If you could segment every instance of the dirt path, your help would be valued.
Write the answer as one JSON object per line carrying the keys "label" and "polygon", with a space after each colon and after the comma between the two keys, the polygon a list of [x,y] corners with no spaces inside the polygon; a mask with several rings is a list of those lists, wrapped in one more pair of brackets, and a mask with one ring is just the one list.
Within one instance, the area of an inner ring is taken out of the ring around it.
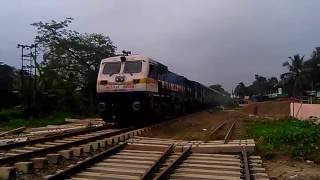
{"label": "dirt path", "polygon": [[293,160],[287,157],[283,156],[281,157],[275,157],[274,159],[270,160],[264,160],[264,164],[267,171],[271,178],[272,177],[273,177],[277,179],[301,179],[305,180],[314,179],[320,180],[320,166],[319,164],[315,164],[311,161],[303,161]]}
{"label": "dirt path", "polygon": [[[178,118],[177,121],[169,122],[162,126],[154,129],[145,136],[151,137],[164,138],[168,138],[186,140],[201,140],[205,141],[210,140],[223,139],[225,135],[227,130],[231,124],[232,120],[237,120],[236,127],[239,127],[242,121],[246,116],[236,111],[226,111],[214,112],[204,111],[198,113],[181,118]],[[231,122],[222,127],[222,129],[215,134],[210,137],[210,133],[220,124],[226,120]],[[241,134],[239,128],[235,128],[235,132],[231,135],[233,139],[240,138]]]}

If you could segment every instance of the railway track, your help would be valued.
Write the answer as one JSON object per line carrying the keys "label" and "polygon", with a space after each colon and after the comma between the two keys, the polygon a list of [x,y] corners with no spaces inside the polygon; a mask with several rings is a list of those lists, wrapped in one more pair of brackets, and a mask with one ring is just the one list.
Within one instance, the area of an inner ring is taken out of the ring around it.
{"label": "railway track", "polygon": [[25,127],[21,127],[10,131],[5,132],[0,134],[0,147],[10,144],[12,144],[20,142],[24,142],[30,140],[40,139],[44,137],[48,137],[53,136],[58,134],[61,135],[65,135],[83,131],[93,130],[98,128],[99,129],[109,127],[111,127],[111,125],[106,123],[102,121],[94,120],[91,121],[81,120],[78,122],[76,122],[63,125],[52,125],[44,127],[34,128],[30,128],[26,129]]}
{"label": "railway track", "polygon": [[[248,156],[247,153],[252,151],[251,147],[246,143],[231,144],[232,147],[238,150],[230,152],[228,149],[219,149],[219,146],[231,145],[222,142],[216,143],[215,146],[207,147],[206,152],[201,152],[203,149],[199,151],[198,147],[195,143],[186,141],[178,141],[152,138],[136,137],[124,143],[115,146],[96,155],[55,174],[44,177],[51,180],[58,179],[73,179],[77,180],[92,179],[219,179],[223,180],[244,179],[257,179],[264,180],[269,178],[265,173],[265,169],[261,167],[261,159],[257,156]],[[210,145],[210,144],[202,142],[202,145]],[[217,147],[216,151],[212,150]]]}
{"label": "railway track", "polygon": [[82,129],[78,130],[78,129],[72,131],[66,132],[59,133],[61,132],[59,132],[52,135],[47,136],[33,139],[21,142],[9,143],[10,144],[0,145],[0,152],[5,151],[12,149],[30,145],[35,144],[47,142],[57,140],[55,139],[67,138],[80,135],[92,133],[103,130],[110,129],[110,127],[106,126],[100,126],[102,127],[97,127]]}
{"label": "railway track", "polygon": [[229,141],[232,135],[235,128],[235,126],[237,122],[236,120],[225,120],[213,128],[211,130],[209,134],[209,137],[211,137],[217,134],[218,134],[219,131],[223,131],[223,128],[226,127],[227,129],[225,130],[226,132],[224,136],[223,140],[225,144]]}
{"label": "railway track", "polygon": [[137,136],[146,130],[150,130],[151,127],[136,130],[131,128],[123,129],[101,129],[98,131],[88,131],[87,134],[76,133],[71,135],[65,135],[60,138],[56,137],[34,141],[30,144],[26,143],[16,144],[0,149],[4,156],[0,157],[0,179],[11,179],[17,177],[20,179],[76,179],[80,180],[87,179],[247,179],[259,179],[263,180],[268,179],[259,156],[249,156],[254,149],[254,140],[229,140],[235,128],[236,121],[224,121],[216,127],[211,133],[215,134],[223,127],[226,132],[224,138],[220,140],[210,141],[190,141],[150,138]]}
{"label": "railway track", "polygon": [[136,135],[138,135],[151,128],[147,127],[140,129],[129,128],[121,129],[111,129],[101,130],[97,132],[93,132],[86,134],[82,134],[70,137],[61,138],[50,142],[46,141],[41,143],[23,146],[18,146],[18,148],[10,148],[0,159],[0,179],[22,179],[38,179],[43,175],[48,173],[55,169],[63,169],[70,164],[83,160],[84,158],[91,157],[100,152],[118,143]]}
{"label": "railway track", "polygon": [[1,151],[0,164],[5,166],[5,164],[9,165],[19,161],[27,160],[36,157],[41,156],[45,156],[46,154],[53,153],[73,147],[79,146],[88,143],[93,142],[98,140],[130,131],[133,128],[128,128],[124,129],[110,129],[102,130],[95,132],[90,131],[89,133],[85,134],[78,134],[78,133],[66,136],[66,137],[62,136],[61,138],[57,137],[44,138],[40,140],[29,142],[16,144],[12,144],[9,149],[3,150]]}

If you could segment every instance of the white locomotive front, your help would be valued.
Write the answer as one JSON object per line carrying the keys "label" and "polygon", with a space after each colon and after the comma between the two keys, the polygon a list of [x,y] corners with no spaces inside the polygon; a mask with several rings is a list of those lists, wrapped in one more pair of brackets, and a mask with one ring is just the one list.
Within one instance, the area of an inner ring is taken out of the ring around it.
{"label": "white locomotive front", "polygon": [[141,91],[158,92],[158,85],[156,80],[148,77],[150,66],[150,64],[155,64],[155,62],[147,57],[139,55],[133,55],[131,56],[121,56],[108,58],[101,61],[98,77],[97,88],[97,93],[116,92],[127,92],[138,91],[143,92]]}
{"label": "white locomotive front", "polygon": [[[158,80],[152,77],[150,73],[155,66],[160,64],[147,57],[139,55],[131,55],[129,56],[120,56],[108,58],[101,61],[97,82],[97,94],[100,102],[99,104],[104,120],[117,123],[121,125],[126,125],[130,123],[126,121],[130,117],[130,121],[134,121],[131,117],[140,118],[147,114],[152,112],[153,105],[152,103],[153,95],[158,92]],[[134,124],[139,124],[139,122],[135,122]]]}

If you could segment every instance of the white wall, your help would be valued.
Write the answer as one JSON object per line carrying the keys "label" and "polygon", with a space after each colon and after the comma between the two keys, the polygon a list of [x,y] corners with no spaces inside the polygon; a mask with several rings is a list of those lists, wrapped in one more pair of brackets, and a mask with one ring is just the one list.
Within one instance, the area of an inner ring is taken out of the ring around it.
{"label": "white wall", "polygon": [[319,118],[320,118],[320,104],[307,104],[295,103],[291,103],[290,106],[290,115],[295,117],[299,119],[308,119],[312,116]]}

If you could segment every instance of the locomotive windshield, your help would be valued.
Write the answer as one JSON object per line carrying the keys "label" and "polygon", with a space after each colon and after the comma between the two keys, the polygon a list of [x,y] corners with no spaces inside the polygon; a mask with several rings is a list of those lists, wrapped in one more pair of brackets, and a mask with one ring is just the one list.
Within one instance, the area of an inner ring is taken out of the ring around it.
{"label": "locomotive windshield", "polygon": [[121,68],[121,63],[119,62],[109,62],[105,63],[103,71],[103,74],[108,74],[110,75],[119,73]]}
{"label": "locomotive windshield", "polygon": [[126,73],[140,73],[142,69],[142,61],[126,61],[125,64],[123,72]]}

